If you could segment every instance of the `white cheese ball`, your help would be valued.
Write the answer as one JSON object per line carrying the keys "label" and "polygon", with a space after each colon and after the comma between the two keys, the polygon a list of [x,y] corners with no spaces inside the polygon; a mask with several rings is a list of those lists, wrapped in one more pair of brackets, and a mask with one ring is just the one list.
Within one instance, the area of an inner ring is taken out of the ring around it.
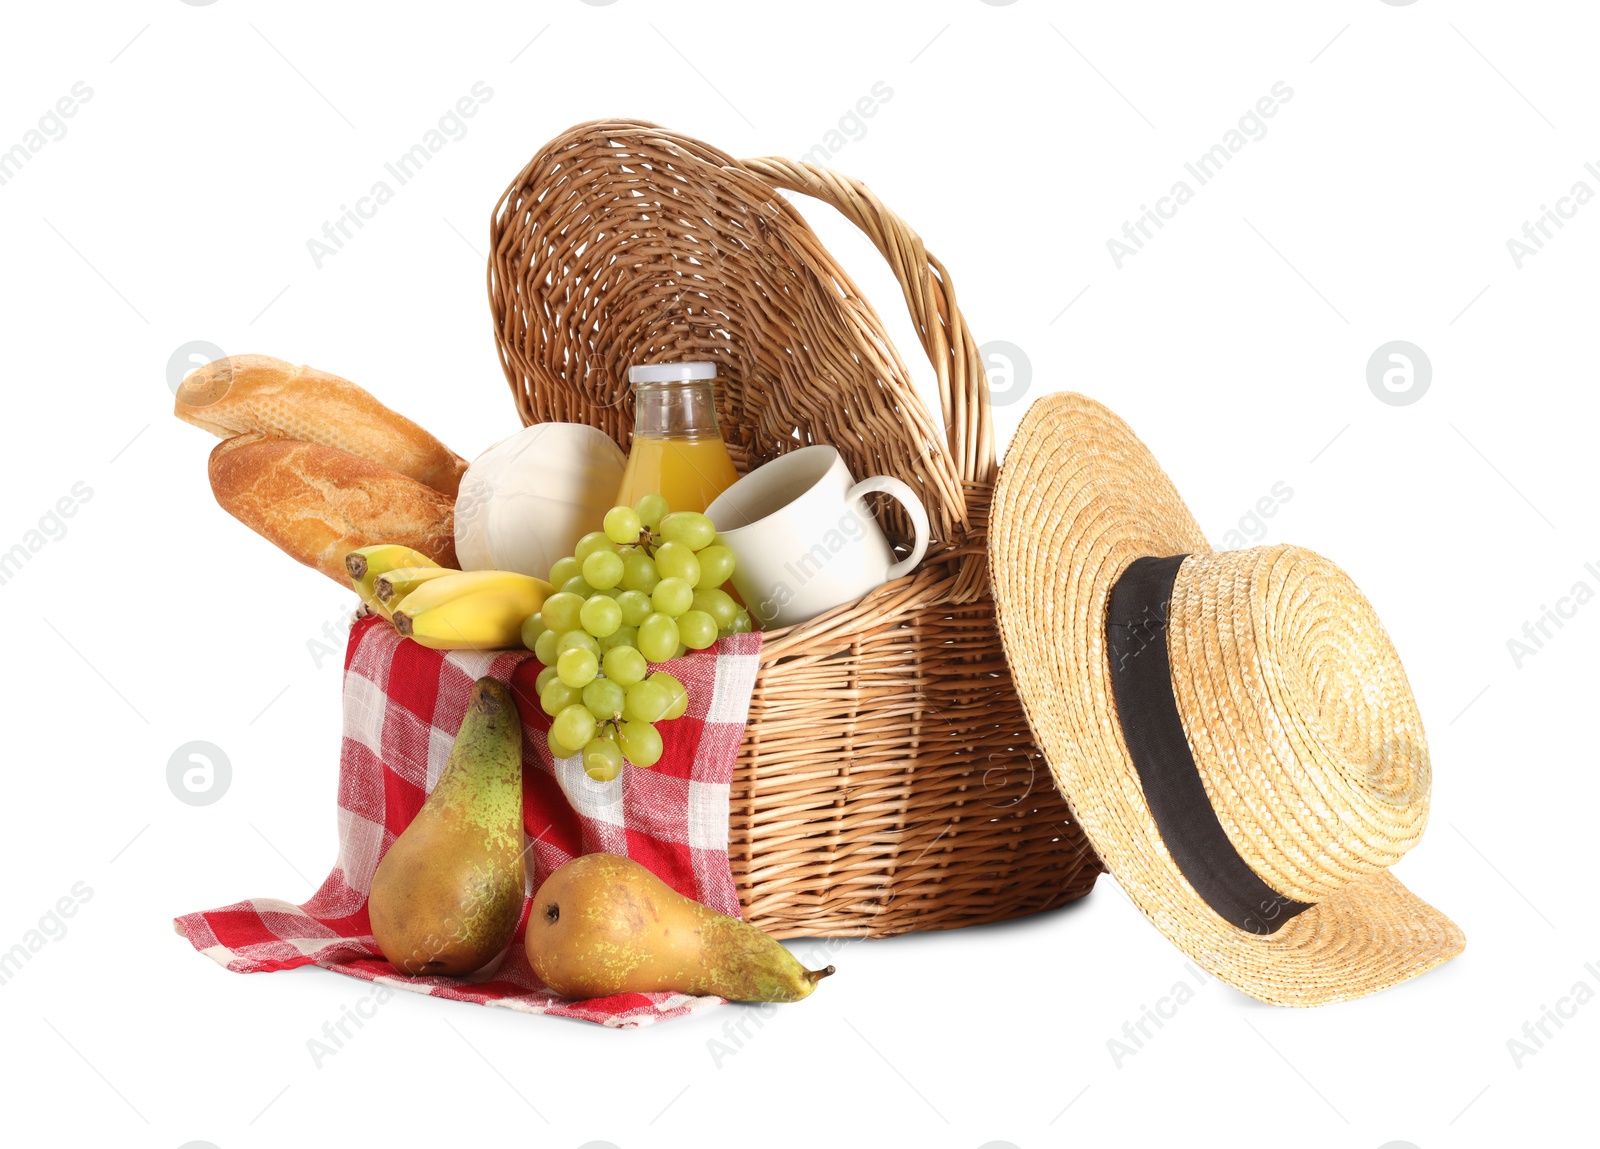
{"label": "white cheese ball", "polygon": [[547,579],[551,564],[572,552],[580,537],[599,528],[621,485],[626,459],[620,447],[603,431],[578,423],[543,423],[530,426],[488,448],[472,462],[462,478],[455,508],[456,554],[463,570],[499,569]]}

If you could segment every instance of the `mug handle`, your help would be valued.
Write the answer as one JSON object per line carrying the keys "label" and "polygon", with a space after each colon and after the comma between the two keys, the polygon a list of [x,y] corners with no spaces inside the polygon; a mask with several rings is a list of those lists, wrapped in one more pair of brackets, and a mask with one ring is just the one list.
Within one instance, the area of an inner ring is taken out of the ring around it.
{"label": "mug handle", "polygon": [[872,476],[852,486],[846,496],[847,502],[854,503],[868,493],[881,492],[888,494],[904,507],[911,519],[915,537],[911,555],[890,567],[887,573],[887,581],[892,581],[912,571],[925,555],[930,537],[930,524],[925,508],[913,489],[900,479],[889,476]]}

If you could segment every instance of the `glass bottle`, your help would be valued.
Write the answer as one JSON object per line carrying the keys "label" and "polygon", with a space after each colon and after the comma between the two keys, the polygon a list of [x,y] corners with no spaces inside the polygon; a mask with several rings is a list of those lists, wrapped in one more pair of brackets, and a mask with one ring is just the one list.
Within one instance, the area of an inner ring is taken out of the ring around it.
{"label": "glass bottle", "polygon": [[629,375],[635,398],[635,423],[630,454],[616,504],[632,506],[645,494],[662,494],[672,511],[702,511],[738,478],[717,424],[713,386],[718,371],[715,362],[690,362],[631,367]]}

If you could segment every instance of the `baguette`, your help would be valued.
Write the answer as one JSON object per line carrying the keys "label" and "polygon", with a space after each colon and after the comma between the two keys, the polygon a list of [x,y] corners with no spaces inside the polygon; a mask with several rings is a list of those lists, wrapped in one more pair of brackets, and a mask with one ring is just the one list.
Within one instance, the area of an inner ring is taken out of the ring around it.
{"label": "baguette", "polygon": [[411,478],[453,498],[467,463],[419,425],[390,410],[358,385],[326,372],[262,355],[239,355],[214,361],[184,378],[176,394],[175,415],[222,438],[252,433],[303,441],[352,453]]}
{"label": "baguette", "polygon": [[410,546],[443,566],[455,567],[453,500],[413,479],[349,452],[313,443],[251,434],[232,437],[217,445],[209,459],[210,482],[217,501],[230,514],[304,564],[314,567],[348,589],[350,582],[344,558],[352,550],[382,542]]}

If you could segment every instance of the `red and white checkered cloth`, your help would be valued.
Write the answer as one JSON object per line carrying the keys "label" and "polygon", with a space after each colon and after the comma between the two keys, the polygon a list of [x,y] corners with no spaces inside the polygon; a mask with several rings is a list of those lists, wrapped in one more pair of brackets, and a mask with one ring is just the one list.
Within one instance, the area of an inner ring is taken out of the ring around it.
{"label": "red and white checkered cloth", "polygon": [[447,761],[475,680],[487,674],[510,685],[524,725],[524,822],[529,841],[529,897],[556,867],[577,856],[602,851],[633,857],[678,891],[720,912],[739,917],[740,908],[728,858],[729,788],[758,667],[760,634],[732,635],[710,649],[659,665],[684,682],[690,703],[684,717],[661,725],[665,753],[649,771],[626,766],[620,780],[602,784],[588,779],[577,757],[555,761],[545,739],[549,724],[533,687],[540,665],[527,650],[490,653],[432,651],[401,637],[385,621],[372,616],[354,624],[347,651],[344,684],[344,724],[338,805],[339,853],[335,869],[304,906],[262,897],[177,918],[174,924],[196,949],[236,972],[269,972],[314,964],[351,976],[433,996],[582,1019],[616,1027],[637,1027],[722,1002],[720,998],[668,993],[627,994],[578,1002],[562,999],[538,983],[522,947],[529,904],[501,964],[462,979],[404,976],[382,957],[371,934],[366,904],[371,880],[382,854],[417,814]]}

